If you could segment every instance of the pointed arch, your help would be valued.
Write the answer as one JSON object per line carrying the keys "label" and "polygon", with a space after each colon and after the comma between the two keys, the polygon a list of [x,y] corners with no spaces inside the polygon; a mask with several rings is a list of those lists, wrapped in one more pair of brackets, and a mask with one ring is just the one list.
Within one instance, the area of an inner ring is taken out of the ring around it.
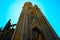
{"label": "pointed arch", "polygon": [[39,28],[40,27],[39,22],[37,18],[34,18],[32,21],[32,30],[34,27],[38,27]]}
{"label": "pointed arch", "polygon": [[32,32],[32,40],[42,40],[42,35],[39,23],[37,18],[34,18],[32,22],[32,30],[31,28]]}
{"label": "pointed arch", "polygon": [[36,27],[35,26],[32,30],[32,40],[42,40],[42,34],[38,28]]}

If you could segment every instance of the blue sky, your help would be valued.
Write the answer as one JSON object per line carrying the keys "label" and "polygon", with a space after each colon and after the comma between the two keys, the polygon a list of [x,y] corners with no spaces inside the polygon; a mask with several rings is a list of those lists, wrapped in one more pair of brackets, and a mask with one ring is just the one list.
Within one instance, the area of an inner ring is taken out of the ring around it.
{"label": "blue sky", "polygon": [[12,24],[15,23],[17,23],[18,19],[22,9],[23,5],[25,2],[30,2],[28,1],[32,2],[33,6],[34,4],[38,5],[38,6],[41,10],[43,14],[44,14],[51,25],[55,31],[58,35],[60,38],[60,31],[59,33],[60,29],[60,0],[0,0],[0,27],[3,27],[3,29],[5,25],[8,20],[11,19]]}

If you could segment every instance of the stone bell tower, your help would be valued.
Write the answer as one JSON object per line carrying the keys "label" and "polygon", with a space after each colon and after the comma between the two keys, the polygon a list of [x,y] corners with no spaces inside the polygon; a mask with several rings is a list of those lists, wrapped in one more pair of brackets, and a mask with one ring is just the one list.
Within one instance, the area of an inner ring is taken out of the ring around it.
{"label": "stone bell tower", "polygon": [[33,6],[31,2],[26,2],[23,7],[22,11],[17,24],[16,31],[15,29],[14,33],[12,37],[12,40],[59,40],[58,36],[57,35],[49,23],[45,17],[42,13],[40,9],[39,9],[37,5],[35,5]]}

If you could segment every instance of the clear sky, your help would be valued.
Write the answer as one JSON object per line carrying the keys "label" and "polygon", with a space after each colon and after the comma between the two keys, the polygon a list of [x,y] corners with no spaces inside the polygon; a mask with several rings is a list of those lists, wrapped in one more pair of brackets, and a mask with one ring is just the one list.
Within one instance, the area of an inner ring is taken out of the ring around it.
{"label": "clear sky", "polygon": [[38,6],[41,10],[43,14],[44,14],[51,25],[55,31],[58,35],[60,38],[60,0],[0,0],[0,27],[3,27],[3,29],[5,25],[10,18],[12,23],[12,24],[17,23],[19,16],[21,12],[23,6],[25,2],[29,2],[29,1],[33,3],[31,4],[35,4],[38,5]]}

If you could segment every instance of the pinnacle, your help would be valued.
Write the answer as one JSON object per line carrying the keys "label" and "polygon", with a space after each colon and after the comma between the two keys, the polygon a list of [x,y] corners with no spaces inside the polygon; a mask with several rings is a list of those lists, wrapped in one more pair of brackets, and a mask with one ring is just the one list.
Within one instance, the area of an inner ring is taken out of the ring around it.
{"label": "pinnacle", "polygon": [[24,7],[27,6],[33,6],[31,2],[26,2],[24,5]]}

